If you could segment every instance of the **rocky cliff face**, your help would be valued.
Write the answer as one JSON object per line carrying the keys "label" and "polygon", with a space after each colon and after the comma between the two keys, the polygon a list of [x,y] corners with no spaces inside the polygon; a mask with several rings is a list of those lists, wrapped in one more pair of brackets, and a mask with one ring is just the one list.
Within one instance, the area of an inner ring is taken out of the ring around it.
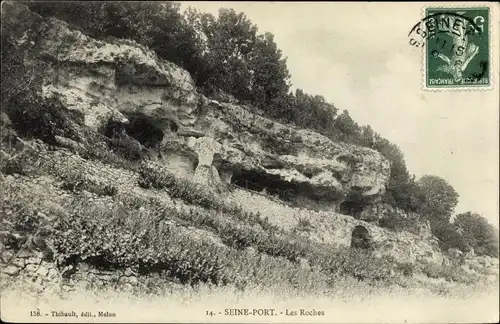
{"label": "rocky cliff face", "polygon": [[[45,19],[31,12],[24,5],[5,3],[2,8],[10,18],[8,39],[24,57],[24,63],[28,68],[42,65],[40,94],[47,98],[55,98],[80,119],[71,121],[79,134],[73,139],[55,136],[61,146],[93,145],[93,133],[126,140],[149,159],[178,175],[206,185],[226,198],[236,200],[245,211],[259,211],[260,215],[286,231],[294,231],[306,219],[313,229],[306,233],[297,233],[312,240],[333,245],[352,246],[354,231],[360,228],[368,233],[378,255],[391,255],[401,262],[413,262],[423,260],[439,263],[444,259],[427,227],[416,234],[391,232],[371,224],[381,213],[377,204],[385,189],[390,170],[389,161],[376,151],[359,146],[333,142],[320,134],[286,125],[264,117],[242,105],[210,99],[199,93],[187,72],[171,63],[161,60],[151,51],[131,41],[110,39],[96,40],[70,28],[66,23],[51,18]],[[105,175],[95,176],[95,180],[110,179],[120,187],[132,192],[136,183],[135,175],[125,179],[123,173],[112,177]],[[357,219],[338,213],[343,206],[358,206]],[[302,203],[302,207],[321,203],[324,208],[319,212],[304,208],[295,208]],[[295,207],[284,204],[282,199],[295,203]],[[257,191],[265,191],[268,195],[258,195]],[[229,183],[249,190],[236,189]],[[278,203],[269,196],[279,196]]]}
{"label": "rocky cliff face", "polygon": [[208,99],[197,91],[189,74],[171,63],[158,59],[154,53],[133,42],[113,40],[102,41],[90,38],[55,19],[44,19],[28,11],[25,7],[4,4],[4,9],[17,18],[13,30],[28,31],[22,35],[14,35],[19,46],[24,46],[28,64],[43,61],[47,67],[43,72],[43,97],[57,97],[68,109],[77,111],[83,115],[84,125],[97,132],[124,131],[147,149],[150,157],[179,174],[212,184],[234,183],[251,189],[266,190],[292,200],[297,197],[329,201],[334,209],[344,201],[354,201],[362,206],[370,204],[382,195],[389,177],[389,161],[376,151],[363,147],[333,142],[320,134],[284,125],[251,112],[243,106]]}

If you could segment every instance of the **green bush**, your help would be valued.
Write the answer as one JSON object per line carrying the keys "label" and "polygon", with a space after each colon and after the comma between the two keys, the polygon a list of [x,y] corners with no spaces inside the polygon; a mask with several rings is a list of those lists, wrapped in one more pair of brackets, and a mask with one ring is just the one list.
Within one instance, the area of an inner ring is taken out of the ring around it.
{"label": "green bush", "polygon": [[18,152],[14,152],[12,156],[8,155],[2,156],[0,164],[2,173],[10,175],[15,174],[25,175],[37,173],[39,170],[38,165],[41,161],[41,157],[39,153],[35,150],[30,148],[25,148]]}
{"label": "green bush", "polygon": [[74,192],[85,190],[95,193],[101,196],[114,196],[117,192],[117,188],[113,185],[100,182],[87,178],[83,172],[74,171],[69,169],[59,174],[59,177],[63,179],[62,189]]}

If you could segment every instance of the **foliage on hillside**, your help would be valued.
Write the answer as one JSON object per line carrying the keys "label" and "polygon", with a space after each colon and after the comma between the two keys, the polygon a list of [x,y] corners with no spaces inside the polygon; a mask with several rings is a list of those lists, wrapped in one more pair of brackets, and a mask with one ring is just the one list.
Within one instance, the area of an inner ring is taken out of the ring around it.
{"label": "foliage on hillside", "polygon": [[493,257],[498,257],[499,251],[499,235],[497,230],[482,216],[476,213],[466,212],[457,215],[453,222],[466,244],[474,249],[475,253],[481,255],[487,255]]}

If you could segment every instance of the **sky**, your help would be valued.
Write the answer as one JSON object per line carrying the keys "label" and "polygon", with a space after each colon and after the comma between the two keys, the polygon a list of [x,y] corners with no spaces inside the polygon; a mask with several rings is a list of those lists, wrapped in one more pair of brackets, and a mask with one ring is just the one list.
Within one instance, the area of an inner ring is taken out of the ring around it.
{"label": "sky", "polygon": [[[275,41],[286,57],[293,87],[302,89],[308,93],[322,95],[341,110],[348,110],[353,119],[361,125],[371,125],[374,130],[399,146],[405,156],[408,169],[418,177],[428,174],[440,176],[453,186],[460,196],[455,213],[470,211],[478,212],[499,228],[499,98],[498,73],[499,61],[498,24],[494,28],[497,41],[492,43],[496,70],[494,88],[489,91],[426,91],[422,89],[422,52],[409,45],[408,33],[422,16],[422,9],[426,3],[365,3],[289,2],[181,2],[183,7],[191,6],[201,11],[216,14],[220,7],[232,8],[239,12],[244,12],[251,21],[259,27],[259,33],[270,32],[275,35]],[[491,13],[498,17],[498,8]]]}

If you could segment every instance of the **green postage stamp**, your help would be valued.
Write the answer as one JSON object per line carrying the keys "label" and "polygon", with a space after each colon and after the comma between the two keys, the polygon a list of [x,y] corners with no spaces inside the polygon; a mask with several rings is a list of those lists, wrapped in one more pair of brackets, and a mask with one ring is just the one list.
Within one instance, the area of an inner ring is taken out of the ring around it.
{"label": "green postage stamp", "polygon": [[425,8],[425,17],[417,24],[413,28],[409,35],[415,36],[409,41],[413,46],[423,47],[424,53],[423,69],[424,75],[424,88],[429,89],[469,89],[480,88],[485,89],[490,88],[492,82],[491,77],[490,32],[490,7],[475,7],[453,8],[431,7]]}

